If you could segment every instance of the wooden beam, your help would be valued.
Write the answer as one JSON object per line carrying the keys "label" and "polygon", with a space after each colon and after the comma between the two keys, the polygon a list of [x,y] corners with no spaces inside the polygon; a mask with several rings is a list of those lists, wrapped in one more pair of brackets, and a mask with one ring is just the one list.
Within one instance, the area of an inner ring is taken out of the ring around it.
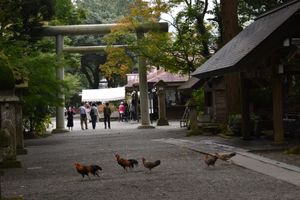
{"label": "wooden beam", "polygon": [[278,66],[275,65],[273,68],[272,77],[272,86],[273,106],[273,125],[274,139],[274,143],[276,144],[280,144],[284,143],[284,138],[283,119],[283,86],[282,81],[280,76],[277,72]]}
{"label": "wooden beam", "polygon": [[[106,45],[102,46],[79,46],[65,47],[63,48],[63,52],[68,53],[90,53],[101,52],[105,50],[108,46],[104,46]],[[129,46],[127,45],[114,45],[111,47],[116,48],[124,48]]]}
{"label": "wooden beam", "polygon": [[249,101],[249,93],[247,81],[243,76],[243,73],[241,73],[241,81],[240,79],[241,87],[240,85],[241,90],[240,92],[241,98],[241,104],[242,122],[242,135],[244,140],[249,140],[251,136],[250,120]]}
{"label": "wooden beam", "polygon": [[[66,35],[79,35],[100,34],[106,34],[110,33],[114,28],[117,28],[123,26],[119,24],[90,24],[86,25],[72,25],[56,26],[52,26],[42,27],[41,30],[40,35],[43,36],[47,36]],[[147,32],[156,28],[161,31],[168,32],[168,23],[164,22],[158,22],[160,23],[152,24],[144,24],[137,27],[136,27],[135,31],[140,32]]]}
{"label": "wooden beam", "polygon": [[290,65],[284,65],[284,72],[287,73],[291,74],[296,73],[300,73],[300,62],[299,60],[296,64]]}

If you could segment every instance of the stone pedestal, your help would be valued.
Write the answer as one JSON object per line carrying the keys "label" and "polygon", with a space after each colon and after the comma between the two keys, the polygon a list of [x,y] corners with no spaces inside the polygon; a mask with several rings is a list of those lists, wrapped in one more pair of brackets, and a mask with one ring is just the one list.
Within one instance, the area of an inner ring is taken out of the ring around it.
{"label": "stone pedestal", "polygon": [[21,167],[21,163],[16,159],[17,152],[16,148],[17,144],[16,137],[16,106],[19,102],[19,98],[18,97],[14,95],[14,90],[6,91],[0,90],[0,114],[1,112],[0,121],[0,167],[2,168],[6,168]]}
{"label": "stone pedestal", "polygon": [[16,80],[14,75],[7,57],[2,53],[0,51],[0,168],[4,168],[21,167],[21,163],[16,159],[17,151],[16,145],[17,147],[16,127],[22,126],[22,114],[20,119],[17,112],[18,111],[17,106],[19,102],[19,98],[15,94],[15,88]]}
{"label": "stone pedestal", "polygon": [[17,153],[18,155],[27,154],[27,151],[24,146],[24,137],[23,133],[22,110],[22,106],[21,102],[18,102],[16,105],[16,109],[15,107],[16,112],[15,117],[16,115],[16,147]]}
{"label": "stone pedestal", "polygon": [[201,130],[199,129],[197,117],[197,103],[194,99],[190,99],[187,103],[187,105],[190,111],[189,112],[189,125],[190,129],[188,133],[188,135],[197,135],[201,134]]}
{"label": "stone pedestal", "polygon": [[157,126],[162,126],[169,125],[168,121],[166,117],[166,106],[165,101],[166,103],[166,97],[165,88],[167,84],[163,81],[161,80],[154,85],[156,87],[157,91],[158,99],[159,117],[158,121],[157,122]]}
{"label": "stone pedestal", "polygon": [[16,85],[16,96],[18,96],[20,100],[16,104],[15,108],[16,114],[15,112],[16,120],[16,141],[17,155],[27,154],[27,151],[24,146],[24,140],[23,125],[22,116],[23,118],[23,113],[22,108],[23,102],[22,100],[23,92],[28,86],[28,82]]}

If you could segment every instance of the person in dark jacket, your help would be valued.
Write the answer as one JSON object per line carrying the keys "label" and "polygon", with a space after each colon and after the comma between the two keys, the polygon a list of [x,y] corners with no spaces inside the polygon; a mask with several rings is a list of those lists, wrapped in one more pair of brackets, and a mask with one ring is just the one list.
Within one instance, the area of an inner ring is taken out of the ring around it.
{"label": "person in dark jacket", "polygon": [[69,130],[72,130],[74,125],[73,118],[74,113],[75,115],[75,111],[70,107],[69,107],[66,113],[67,117],[67,126]]}
{"label": "person in dark jacket", "polygon": [[110,128],[110,122],[111,110],[109,106],[109,105],[108,101],[106,104],[105,102],[105,107],[103,108],[104,118],[104,124],[106,130],[107,126],[110,130],[111,126]]}
{"label": "person in dark jacket", "polygon": [[93,103],[90,111],[91,120],[92,124],[92,128],[94,129],[96,128],[96,124],[98,116],[98,109],[95,103]]}

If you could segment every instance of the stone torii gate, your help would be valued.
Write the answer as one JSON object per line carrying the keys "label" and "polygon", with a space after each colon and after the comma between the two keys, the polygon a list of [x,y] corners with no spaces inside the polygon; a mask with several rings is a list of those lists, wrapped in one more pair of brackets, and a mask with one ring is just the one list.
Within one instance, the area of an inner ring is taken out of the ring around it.
{"label": "stone torii gate", "polygon": [[[55,26],[43,27],[41,35],[44,36],[56,36],[56,55],[61,56],[63,52],[70,53],[81,53],[98,52],[104,50],[107,46],[95,46],[73,47],[64,47],[63,37],[69,35],[77,35],[100,34],[107,34],[111,32],[113,28],[117,28],[118,24],[93,24],[89,25],[75,25]],[[139,82],[140,98],[141,120],[141,124],[138,128],[154,128],[150,124],[150,119],[148,107],[148,90],[146,68],[145,62],[143,58],[139,56]],[[168,32],[168,23],[164,22],[156,24],[158,25],[154,27],[153,24],[145,24],[140,26],[136,28],[137,40],[144,38],[144,33],[154,29],[158,29],[159,31]],[[53,133],[68,132],[65,128],[64,113],[64,105],[56,107],[56,129],[53,130]],[[64,80],[64,67],[62,66],[57,69],[56,75],[59,80]],[[58,94],[59,97],[64,100],[64,94]],[[117,47],[120,47],[124,45],[114,45]]]}

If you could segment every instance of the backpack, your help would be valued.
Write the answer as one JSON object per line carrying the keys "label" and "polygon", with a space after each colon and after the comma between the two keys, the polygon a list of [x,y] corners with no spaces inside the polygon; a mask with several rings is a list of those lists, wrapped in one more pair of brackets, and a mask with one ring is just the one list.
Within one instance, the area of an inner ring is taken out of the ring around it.
{"label": "backpack", "polygon": [[106,116],[110,116],[111,114],[111,109],[108,107],[104,107],[104,115]]}
{"label": "backpack", "polygon": [[95,110],[96,109],[92,107],[90,113],[91,117],[92,116],[96,115]]}

